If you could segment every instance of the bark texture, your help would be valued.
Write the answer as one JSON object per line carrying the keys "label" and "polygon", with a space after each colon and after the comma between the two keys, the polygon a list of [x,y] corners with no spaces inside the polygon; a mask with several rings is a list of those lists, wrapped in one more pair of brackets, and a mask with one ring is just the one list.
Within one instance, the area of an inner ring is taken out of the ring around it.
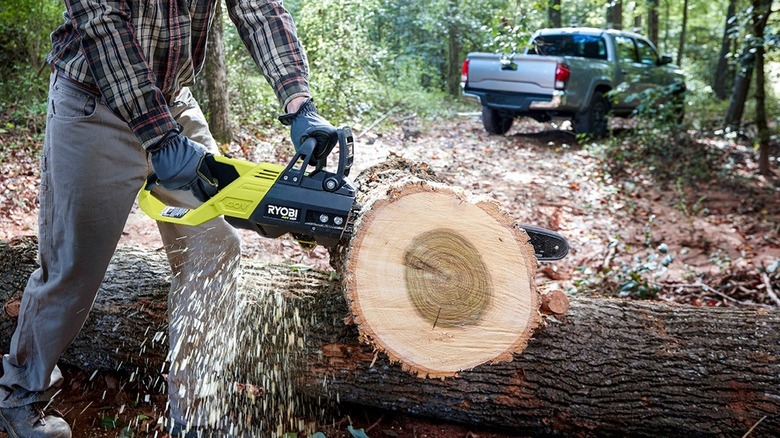
{"label": "bark texture", "polygon": [[[506,428],[522,436],[741,436],[762,419],[750,437],[771,437],[780,435],[780,316],[777,312],[676,306],[656,303],[575,297],[565,318],[549,319],[547,326],[530,341],[527,349],[510,362],[482,365],[449,379],[421,379],[407,373],[365,344],[359,344],[356,326],[349,323],[349,312],[337,279],[331,273],[245,261],[244,271],[253,285],[276,292],[282,301],[293,302],[302,324],[308,361],[299,374],[305,391],[314,394],[338,394],[340,401],[368,405],[459,422]],[[164,326],[168,268],[163,253],[121,247],[113,261],[89,321],[62,361],[90,370],[104,368],[160,372],[165,357],[151,340]],[[5,350],[15,323],[12,306],[35,263],[34,239],[0,242],[0,288],[6,311],[0,320],[0,336]],[[259,327],[267,321],[251,314],[264,315],[268,312],[247,306],[247,325]],[[248,357],[255,349],[247,347]]]}
{"label": "bark texture", "polygon": [[648,16],[648,37],[656,47],[659,47],[659,16],[658,12],[659,0],[647,0]]}
{"label": "bark texture", "polygon": [[765,60],[766,51],[765,30],[769,17],[772,11],[772,0],[753,0],[753,26],[754,34],[759,43],[756,49],[755,60],[756,80],[755,103],[756,101],[755,120],[758,131],[759,159],[759,173],[765,176],[771,176],[769,159],[770,139],[770,129],[768,125],[766,109]]}
{"label": "bark texture", "polygon": [[[117,253],[117,260],[110,265],[90,316],[76,340],[64,354],[62,361],[89,370],[123,368],[132,372],[151,373],[159,372],[167,354],[167,293],[170,285],[168,264],[161,251],[146,258],[147,252],[125,247]],[[10,241],[0,241],[0,299],[4,304],[4,312],[0,318],[0,351],[7,352],[16,323],[23,290],[30,273],[37,267],[37,238],[28,236]]]}
{"label": "bark texture", "polygon": [[682,61],[684,54],[685,49],[686,37],[688,18],[688,10],[689,2],[688,0],[684,0],[682,5],[683,13],[681,28],[678,44],[678,48],[676,64],[679,66],[682,66]]}
{"label": "bark texture", "polygon": [[225,57],[222,4],[217,3],[208,38],[208,52],[205,60],[204,71],[204,76],[208,97],[207,108],[209,128],[216,140],[221,144],[227,144],[231,142],[233,136],[229,120],[229,95]]}

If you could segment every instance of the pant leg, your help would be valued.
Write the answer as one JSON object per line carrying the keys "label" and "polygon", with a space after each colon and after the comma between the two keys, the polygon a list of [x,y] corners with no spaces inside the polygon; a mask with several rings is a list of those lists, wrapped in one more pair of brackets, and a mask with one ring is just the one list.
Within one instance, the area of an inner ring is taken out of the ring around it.
{"label": "pant leg", "polygon": [[0,380],[0,407],[14,407],[48,399],[52,388],[60,383],[62,376],[55,363],[78,333],[86,320],[139,188],[149,169],[145,155],[137,140],[128,127],[94,96],[53,75],[50,84],[47,123],[41,165],[39,224],[39,254],[41,266],[29,278],[22,300],[17,327],[11,341],[10,351],[3,359],[4,374]]}
{"label": "pant leg", "polygon": [[[240,311],[236,293],[240,254],[240,242],[237,232],[220,217],[200,226],[192,227],[167,223],[158,223],[172,269],[172,284],[169,298],[170,366],[168,378],[168,387],[171,415],[176,421],[194,426],[214,426],[227,415],[226,399],[232,384],[225,372],[235,354],[237,317]],[[206,121],[197,103],[188,90],[184,89],[171,107],[171,112],[185,135],[216,152],[216,144],[208,129]],[[199,203],[190,192],[160,190],[154,193],[169,204],[193,208]]]}

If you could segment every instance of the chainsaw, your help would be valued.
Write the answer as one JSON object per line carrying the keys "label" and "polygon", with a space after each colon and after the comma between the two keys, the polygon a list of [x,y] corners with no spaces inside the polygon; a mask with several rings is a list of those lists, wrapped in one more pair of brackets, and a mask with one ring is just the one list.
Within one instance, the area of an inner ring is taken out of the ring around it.
{"label": "chainsaw", "polygon": [[[354,151],[353,137],[349,126],[337,129],[339,152],[336,172],[326,171],[328,156],[318,159],[313,171],[307,172],[308,164],[317,144],[314,137],[304,141],[287,166],[269,163],[256,163],[219,155],[207,156],[209,170],[218,182],[219,192],[197,208],[192,209],[166,205],[152,194],[152,190],[157,184],[155,173],[149,176],[138,196],[140,208],[150,217],[158,221],[195,226],[221,216],[234,227],[254,231],[265,237],[276,238],[288,233],[305,249],[312,249],[317,245],[331,247],[352,236],[354,219],[360,207],[355,203],[356,188],[348,177],[353,163]],[[536,256],[539,261],[553,261],[565,257],[569,248],[566,239],[557,233],[541,228],[528,225],[521,225],[528,235]]]}
{"label": "chainsaw", "polygon": [[337,171],[333,172],[325,171],[328,156],[317,159],[314,170],[307,172],[308,164],[315,151],[316,139],[312,137],[304,141],[287,166],[269,163],[256,163],[219,155],[211,155],[206,158],[209,169],[218,184],[219,192],[198,207],[193,209],[166,205],[153,195],[151,191],[157,184],[155,173],[149,176],[138,196],[139,206],[148,216],[157,221],[195,226],[221,216],[235,228],[252,230],[265,237],[274,238],[290,233],[305,250],[313,249],[317,244],[327,247],[336,246],[341,240],[351,238],[354,215],[358,209],[355,203],[356,188],[348,177],[353,161],[353,137],[349,126],[337,129],[339,150]]}

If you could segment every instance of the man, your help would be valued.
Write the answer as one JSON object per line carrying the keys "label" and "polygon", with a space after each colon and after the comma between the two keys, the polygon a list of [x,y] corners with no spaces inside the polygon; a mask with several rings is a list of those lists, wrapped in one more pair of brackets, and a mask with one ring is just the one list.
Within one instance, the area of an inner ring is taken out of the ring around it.
{"label": "man", "polygon": [[[63,418],[42,410],[63,378],[56,362],[81,329],[112,256],[137,193],[148,173],[156,171],[162,186],[155,194],[168,203],[192,208],[217,193],[217,182],[211,175],[206,158],[217,149],[201,111],[186,87],[203,65],[208,29],[217,0],[170,0],[129,2],[121,0],[66,0],[65,22],[52,34],[53,46],[47,60],[54,69],[50,82],[47,125],[41,167],[39,230],[40,268],[29,277],[10,351],[3,359],[4,374],[0,380],[0,428],[13,437],[71,437],[71,430]],[[219,437],[228,425],[218,396],[226,390],[220,378],[231,357],[231,330],[235,328],[236,276],[240,254],[238,235],[223,219],[216,219],[197,228],[158,223],[173,273],[169,301],[170,367],[168,378],[171,424],[167,426],[172,435],[208,433]],[[328,153],[335,143],[335,129],[317,114],[309,95],[307,61],[292,20],[279,1],[227,0],[228,12],[243,41],[279,99],[296,148],[310,135],[319,139],[315,155]]]}

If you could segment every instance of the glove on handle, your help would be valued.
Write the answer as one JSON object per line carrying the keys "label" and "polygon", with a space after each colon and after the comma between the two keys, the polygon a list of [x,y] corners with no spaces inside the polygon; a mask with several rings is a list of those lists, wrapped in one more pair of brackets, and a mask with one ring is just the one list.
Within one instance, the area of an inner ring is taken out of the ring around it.
{"label": "glove on handle", "polygon": [[206,158],[212,156],[203,145],[193,141],[181,134],[181,128],[170,131],[156,144],[146,149],[151,155],[151,161],[160,185],[169,190],[190,190],[197,199],[204,202],[213,196],[218,192],[218,183],[211,173]]}
{"label": "glove on handle", "polygon": [[316,165],[318,161],[328,156],[338,141],[338,136],[336,128],[334,127],[317,113],[313,100],[309,97],[296,112],[284,114],[279,117],[280,122],[284,125],[291,127],[291,139],[296,150],[300,149],[301,144],[309,138],[315,138],[317,142],[313,155],[309,160],[309,164]]}

